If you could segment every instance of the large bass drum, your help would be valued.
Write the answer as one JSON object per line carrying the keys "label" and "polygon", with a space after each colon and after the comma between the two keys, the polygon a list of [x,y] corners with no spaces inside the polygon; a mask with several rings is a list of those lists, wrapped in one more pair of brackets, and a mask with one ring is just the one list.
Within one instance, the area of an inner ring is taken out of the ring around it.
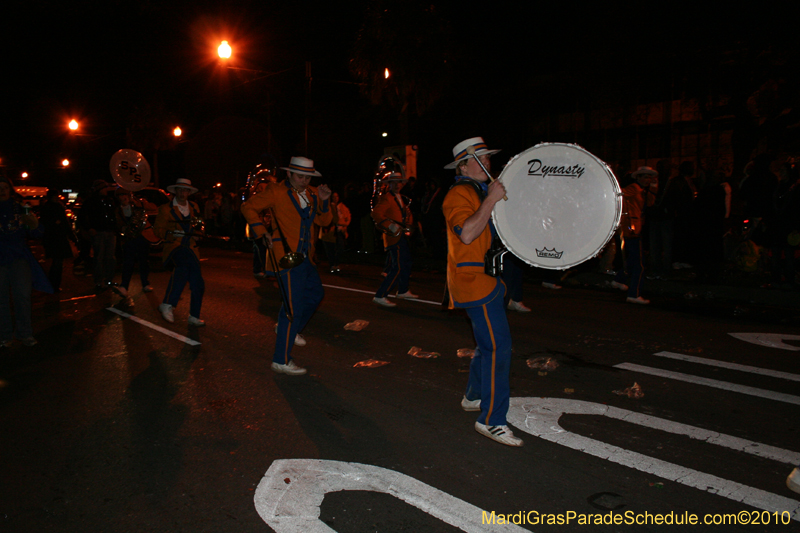
{"label": "large bass drum", "polygon": [[622,194],[615,175],[604,162],[577,145],[558,143],[543,143],[528,149],[512,158],[502,172],[499,179],[503,182],[507,191],[508,201],[498,201],[493,211],[493,221],[500,237],[508,250],[532,266],[548,269],[567,269],[596,256],[613,236],[620,221],[622,206]]}

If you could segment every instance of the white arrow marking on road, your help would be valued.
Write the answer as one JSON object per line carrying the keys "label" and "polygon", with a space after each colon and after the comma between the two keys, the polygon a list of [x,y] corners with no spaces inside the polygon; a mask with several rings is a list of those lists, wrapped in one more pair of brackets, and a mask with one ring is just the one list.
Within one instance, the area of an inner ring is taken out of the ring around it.
{"label": "white arrow marking on road", "polygon": [[667,358],[718,367],[757,374],[794,381],[800,381],[800,375],[762,368],[710,359],[675,353],[665,351],[656,353],[654,355]]}
{"label": "white arrow marking on road", "polygon": [[507,421],[525,432],[548,441],[604,459],[739,502],[770,512],[790,512],[793,520],[800,521],[800,502],[788,498],[634,452],[564,430],[557,424],[562,414],[576,414],[605,416],[639,425],[689,437],[698,440],[781,462],[793,466],[800,463],[800,453],[774,447],[707,430],[605,405],[577,400],[549,398],[511,398]]}
{"label": "white arrow marking on road", "polygon": [[145,326],[165,334],[171,337],[193,346],[201,345],[201,343],[192,339],[176,333],[130,314],[119,310],[110,306],[107,310]]}
{"label": "white arrow marking on road", "polygon": [[800,340],[800,336],[793,335],[766,333],[728,333],[733,337],[747,342],[769,347],[793,351],[800,351],[800,347],[798,347],[783,343],[783,340]]}
{"label": "white arrow marking on road", "polygon": [[800,397],[783,393],[716,380],[683,373],[629,363],[621,363],[613,366],[616,368],[692,383],[703,385],[716,388],[793,404],[800,405]]}
{"label": "white arrow marking on road", "polygon": [[[345,287],[323,284],[324,287],[349,291],[361,293],[374,295],[376,291],[369,291]],[[419,299],[409,299],[406,301],[411,301],[430,304],[435,305],[441,305],[441,302],[437,302]],[[386,295],[391,298],[396,298],[396,295]]]}
{"label": "white arrow marking on road", "polygon": [[321,504],[326,493],[341,491],[371,491],[389,494],[450,525],[469,533],[479,533],[488,531],[523,532],[528,531],[513,524],[494,525],[482,523],[483,510],[408,476],[391,470],[369,465],[326,460],[297,459],[274,461],[258,485],[254,499],[256,510],[263,520],[278,533],[332,533],[336,532],[319,519]]}

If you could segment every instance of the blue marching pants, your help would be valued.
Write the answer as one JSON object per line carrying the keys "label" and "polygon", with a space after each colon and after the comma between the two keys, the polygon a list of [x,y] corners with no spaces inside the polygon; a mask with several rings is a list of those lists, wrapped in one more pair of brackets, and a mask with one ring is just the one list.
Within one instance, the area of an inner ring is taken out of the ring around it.
{"label": "blue marching pants", "polygon": [[280,364],[288,364],[291,359],[291,353],[296,334],[301,332],[315,311],[324,296],[324,292],[321,281],[315,266],[306,258],[301,264],[291,269],[281,270],[279,274],[286,290],[288,298],[290,302],[293,319],[290,323],[283,303],[279,312],[277,338],[273,361]]}
{"label": "blue marching pants", "polygon": [[386,248],[387,258],[390,262],[385,279],[380,286],[375,295],[376,298],[385,298],[396,284],[399,295],[408,291],[409,282],[412,264],[410,250],[407,238],[403,235],[398,243]]}
{"label": "blue marching pants", "polygon": [[511,337],[502,294],[498,294],[494,299],[484,305],[465,309],[472,323],[473,331],[477,345],[475,355],[471,361],[468,383],[465,395],[468,400],[481,399],[481,413],[477,421],[486,425],[506,425],[506,417],[509,406],[510,384]]}
{"label": "blue marching pants", "polygon": [[174,265],[174,269],[168,285],[163,303],[176,307],[187,282],[189,283],[191,293],[190,308],[190,315],[199,319],[204,291],[204,282],[201,271],[199,259],[191,249],[185,246],[179,246],[171,252],[165,264],[171,261]]}

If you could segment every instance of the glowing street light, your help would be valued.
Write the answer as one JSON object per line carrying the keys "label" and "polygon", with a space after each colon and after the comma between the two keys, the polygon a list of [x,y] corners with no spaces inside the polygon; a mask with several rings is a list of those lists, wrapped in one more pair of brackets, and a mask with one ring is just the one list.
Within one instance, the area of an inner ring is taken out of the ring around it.
{"label": "glowing street light", "polygon": [[179,137],[182,135],[182,131],[180,127],[176,126],[173,131],[173,133],[175,137]]}
{"label": "glowing street light", "polygon": [[390,72],[388,68],[385,68],[384,75],[385,79],[388,79],[390,76]]}
{"label": "glowing street light", "polygon": [[22,172],[21,174],[21,178],[24,179],[25,179],[30,175],[26,172]]}
{"label": "glowing street light", "polygon": [[227,40],[223,40],[218,48],[218,54],[220,58],[225,59],[229,59],[231,56],[232,50]]}
{"label": "glowing street light", "polygon": [[383,138],[388,137],[388,133],[386,132],[384,132],[381,134]]}
{"label": "glowing street light", "polygon": [[70,165],[70,161],[66,158],[61,161],[62,167],[66,168],[67,167]]}
{"label": "glowing street light", "polygon": [[78,131],[76,130],[80,127],[79,126],[78,122],[74,119],[72,119],[68,124],[69,129],[73,131]]}

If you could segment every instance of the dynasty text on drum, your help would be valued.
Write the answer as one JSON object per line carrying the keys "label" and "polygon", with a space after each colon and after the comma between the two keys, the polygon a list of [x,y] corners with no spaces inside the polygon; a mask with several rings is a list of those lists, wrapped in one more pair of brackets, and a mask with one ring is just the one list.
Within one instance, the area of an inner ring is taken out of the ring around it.
{"label": "dynasty text on drum", "polygon": [[581,165],[577,164],[570,166],[545,165],[540,159],[534,159],[527,162],[529,165],[528,175],[545,178],[549,175],[561,177],[576,178],[581,178],[585,171],[585,167]]}

